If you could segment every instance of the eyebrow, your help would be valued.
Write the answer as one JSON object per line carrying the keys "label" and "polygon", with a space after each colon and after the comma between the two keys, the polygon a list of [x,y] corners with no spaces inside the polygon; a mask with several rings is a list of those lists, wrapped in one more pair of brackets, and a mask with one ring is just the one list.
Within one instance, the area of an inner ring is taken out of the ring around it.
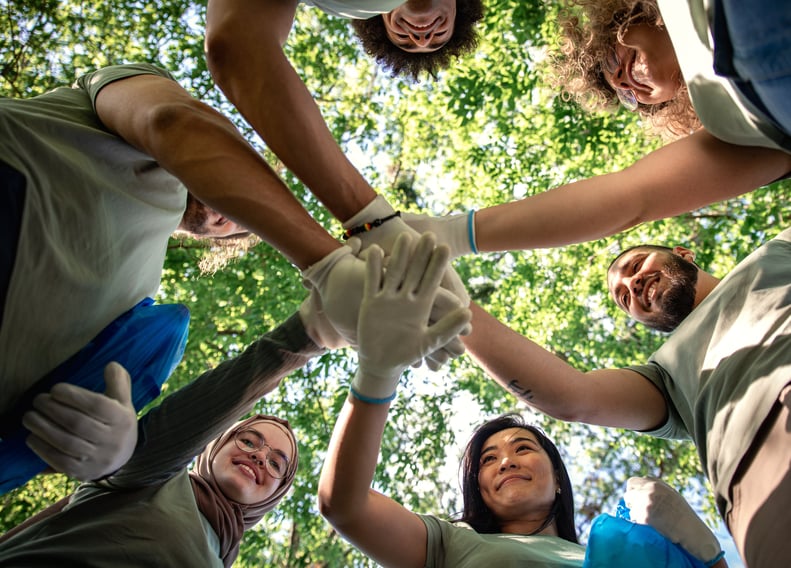
{"label": "eyebrow", "polygon": [[[524,436],[520,436],[512,439],[507,442],[508,445],[513,445],[522,442],[526,441],[531,443],[536,446],[541,446],[538,442],[532,438]],[[497,445],[491,445],[481,450],[481,456],[488,452],[497,449]]]}

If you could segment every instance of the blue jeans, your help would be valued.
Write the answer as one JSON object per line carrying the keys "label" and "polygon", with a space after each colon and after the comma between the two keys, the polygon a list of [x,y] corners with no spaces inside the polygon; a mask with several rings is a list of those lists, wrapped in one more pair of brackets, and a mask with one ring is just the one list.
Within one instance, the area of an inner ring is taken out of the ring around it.
{"label": "blue jeans", "polygon": [[742,91],[778,125],[787,135],[791,135],[791,0],[716,0],[714,32],[715,44],[715,69],[717,73],[734,80]]}

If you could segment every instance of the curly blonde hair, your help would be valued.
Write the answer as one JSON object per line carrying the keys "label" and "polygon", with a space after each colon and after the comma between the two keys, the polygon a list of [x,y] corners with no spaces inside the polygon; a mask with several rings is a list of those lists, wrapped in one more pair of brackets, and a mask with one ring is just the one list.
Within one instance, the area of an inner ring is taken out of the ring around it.
{"label": "curly blonde hair", "polygon": [[[615,92],[606,80],[601,68],[601,63],[615,43],[622,43],[629,26],[635,24],[646,24],[663,27],[663,21],[655,0],[567,0],[568,4],[559,17],[560,35],[560,44],[552,57],[552,76],[549,83],[561,90],[563,99],[573,100],[587,111],[614,110],[620,105]],[[651,132],[668,140],[683,137],[700,128],[701,124],[692,106],[685,84],[681,80],[676,96],[670,101],[654,105],[639,104],[636,112],[645,118]]]}

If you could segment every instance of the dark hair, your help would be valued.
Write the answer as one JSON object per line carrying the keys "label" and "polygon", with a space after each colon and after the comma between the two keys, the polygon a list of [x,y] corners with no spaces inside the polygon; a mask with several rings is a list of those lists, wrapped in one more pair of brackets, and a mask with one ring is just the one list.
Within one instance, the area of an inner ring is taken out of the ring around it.
{"label": "dark hair", "polygon": [[649,244],[642,244],[629,247],[624,250],[620,253],[612,260],[608,266],[607,271],[608,273],[618,260],[628,253],[635,250],[642,249],[672,253],[673,249],[669,247],[661,245]]}
{"label": "dark hair", "polygon": [[495,433],[511,428],[525,429],[535,435],[541,447],[546,451],[553,466],[560,488],[560,493],[556,495],[549,519],[554,517],[559,537],[574,543],[578,543],[574,518],[573,494],[570,479],[564,463],[556,446],[537,426],[526,423],[521,415],[514,413],[508,413],[488,421],[477,428],[467,444],[461,464],[462,476],[462,490],[464,510],[459,520],[468,524],[479,533],[501,533],[500,523],[483,501],[479,484],[480,459],[483,446],[486,440]]}
{"label": "dark hair", "polygon": [[472,51],[477,45],[477,34],[474,25],[483,18],[484,10],[482,0],[457,0],[453,34],[446,44],[435,51],[428,53],[413,53],[405,51],[393,44],[387,35],[383,17],[379,15],[365,20],[352,20],[352,25],[366,53],[393,75],[404,75],[416,80],[423,71],[434,78],[439,70],[449,66],[451,59]]}

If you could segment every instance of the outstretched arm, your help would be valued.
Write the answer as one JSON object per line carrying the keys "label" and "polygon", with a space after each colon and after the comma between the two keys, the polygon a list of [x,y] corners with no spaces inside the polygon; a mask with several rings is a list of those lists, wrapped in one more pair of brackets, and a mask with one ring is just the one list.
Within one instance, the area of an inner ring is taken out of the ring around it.
{"label": "outstretched arm", "polygon": [[337,219],[345,222],[375,198],[375,192],[344,155],[328,128],[311,94],[282,51],[293,23],[298,0],[211,0],[208,5],[205,47],[208,66],[216,83],[277,156],[318,198]]}
{"label": "outstretched arm", "polygon": [[237,420],[250,411],[258,400],[279,386],[282,379],[322,352],[306,333],[305,324],[299,316],[294,315],[247,347],[242,354],[219,365],[184,387],[164,398],[160,405],[152,409],[140,419],[138,442],[131,459],[116,473],[106,481],[117,488],[131,488],[163,482],[182,470],[212,440],[221,434]]}
{"label": "outstretched arm", "polygon": [[472,334],[463,339],[468,352],[498,384],[537,410],[560,420],[636,430],[649,430],[657,427],[666,421],[667,409],[662,394],[646,379],[636,372],[624,369],[603,369],[584,373],[575,369],[542,347],[510,329],[477,305],[471,304],[473,314]]}
{"label": "outstretched arm", "polygon": [[106,127],[137,148],[151,156],[180,180],[197,199],[255,233],[280,251],[302,270],[342,246],[313,219],[254,148],[248,144],[230,121],[208,106],[192,97],[175,81],[156,75],[138,75],[108,84],[96,95],[95,106],[100,119]]}
{"label": "outstretched arm", "polygon": [[614,234],[644,222],[670,217],[743,194],[774,181],[791,171],[791,155],[780,151],[754,147],[736,146],[720,141],[705,131],[700,131],[656,150],[622,171],[573,183],[518,201],[481,210],[475,214],[477,244],[479,251],[496,251],[552,247],[593,240]]}
{"label": "outstretched arm", "polygon": [[434,218],[423,216],[406,220],[418,232],[433,231],[441,243],[449,244],[453,258],[476,251],[487,252],[558,247],[610,236],[642,223],[674,216],[747,193],[775,181],[791,172],[791,154],[765,148],[736,146],[721,141],[702,130],[652,152],[624,170],[571,183],[519,200],[482,209],[475,213],[472,228],[467,214]]}
{"label": "outstretched arm", "polygon": [[381,251],[375,247],[368,256],[365,292],[359,322],[359,368],[352,383],[351,393],[337,421],[319,483],[319,504],[321,512],[344,537],[383,566],[419,568],[425,565],[427,533],[424,523],[418,516],[371,488],[390,402],[401,373],[410,362],[437,348],[461,331],[469,320],[469,311],[460,308],[450,313],[433,325],[428,325],[430,310],[448,255],[447,248],[433,250],[433,236],[421,237],[413,256],[405,247],[409,235],[403,235],[397,243],[386,274],[382,276]]}

